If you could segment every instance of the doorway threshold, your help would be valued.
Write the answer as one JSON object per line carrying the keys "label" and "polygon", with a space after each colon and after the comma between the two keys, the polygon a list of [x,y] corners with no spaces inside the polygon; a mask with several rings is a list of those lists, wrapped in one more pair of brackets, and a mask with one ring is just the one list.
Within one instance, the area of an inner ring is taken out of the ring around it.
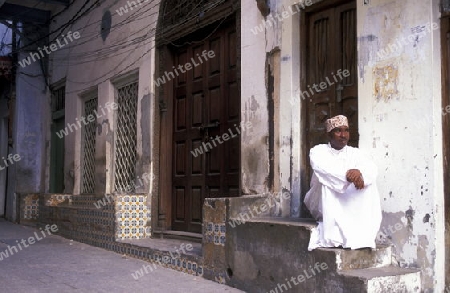
{"label": "doorway threshold", "polygon": [[156,238],[163,239],[176,239],[183,240],[191,242],[200,243],[202,243],[203,235],[199,233],[195,233],[182,231],[166,230],[159,230],[155,229],[154,231],[153,229],[153,235],[156,240]]}

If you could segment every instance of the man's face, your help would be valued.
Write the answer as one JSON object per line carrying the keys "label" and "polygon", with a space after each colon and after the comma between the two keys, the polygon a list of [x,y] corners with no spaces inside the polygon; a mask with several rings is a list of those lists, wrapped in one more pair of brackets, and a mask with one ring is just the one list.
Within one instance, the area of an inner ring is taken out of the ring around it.
{"label": "man's face", "polygon": [[335,149],[339,150],[346,146],[350,138],[349,129],[347,126],[340,126],[342,127],[337,127],[330,131],[329,134],[330,145]]}

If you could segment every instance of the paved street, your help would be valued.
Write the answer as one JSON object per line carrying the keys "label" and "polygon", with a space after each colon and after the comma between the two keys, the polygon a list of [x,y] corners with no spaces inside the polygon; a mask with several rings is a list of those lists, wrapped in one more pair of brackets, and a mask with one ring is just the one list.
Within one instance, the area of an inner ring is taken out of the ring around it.
{"label": "paved street", "polygon": [[[31,292],[151,292],[244,292],[239,290],[197,277],[168,269],[139,260],[122,256],[116,253],[53,235],[48,232],[7,222],[0,218],[0,292],[10,293]],[[141,271],[142,275],[137,275],[135,271]],[[147,265],[147,272],[143,268]]]}

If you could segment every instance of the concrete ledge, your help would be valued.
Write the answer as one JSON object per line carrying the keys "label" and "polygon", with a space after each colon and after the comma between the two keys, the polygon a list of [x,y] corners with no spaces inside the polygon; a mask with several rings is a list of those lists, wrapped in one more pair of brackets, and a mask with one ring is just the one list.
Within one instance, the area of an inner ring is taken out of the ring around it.
{"label": "concrete ledge", "polygon": [[390,292],[396,292],[421,293],[421,274],[419,269],[408,269],[389,266],[390,267],[376,268],[371,268],[343,271],[339,274],[344,277],[344,282],[347,284],[352,284],[352,290],[347,292],[379,293]]}
{"label": "concrete ledge", "polygon": [[276,225],[285,225],[292,226],[305,227],[309,229],[311,229],[317,226],[317,223],[312,219],[292,218],[270,217],[263,217],[259,218],[255,218],[248,221],[250,223],[264,223]]}

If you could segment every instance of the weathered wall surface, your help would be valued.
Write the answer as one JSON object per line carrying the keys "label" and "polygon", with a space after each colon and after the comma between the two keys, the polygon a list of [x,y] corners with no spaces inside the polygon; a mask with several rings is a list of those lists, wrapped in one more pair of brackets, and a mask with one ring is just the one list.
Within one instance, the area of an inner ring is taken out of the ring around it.
{"label": "weathered wall surface", "polygon": [[268,127],[268,108],[267,93],[265,85],[265,64],[266,52],[265,47],[266,41],[264,32],[254,36],[249,28],[255,26],[260,20],[260,14],[255,13],[256,5],[254,1],[241,1],[241,17],[242,21],[241,38],[241,66],[242,70],[241,75],[241,122],[251,122],[253,126],[250,130],[242,133],[241,140],[242,192],[245,194],[254,194],[266,192],[268,187],[267,183],[269,172],[268,149],[269,132]]}
{"label": "weathered wall surface", "polygon": [[[16,192],[22,193],[33,192],[42,192],[44,186],[41,181],[44,171],[41,167],[45,152],[45,141],[42,135],[45,131],[44,125],[48,118],[48,106],[46,102],[48,99],[48,92],[45,86],[45,82],[39,62],[36,62],[24,68],[18,68],[17,80],[16,105],[14,116],[13,128],[14,132],[13,143],[12,155],[17,154],[20,156],[20,160],[15,163],[16,171],[16,176],[21,179],[16,183]],[[23,56],[25,54],[20,54],[19,61]]]}
{"label": "weathered wall surface", "polygon": [[[43,167],[46,158],[47,142],[43,133],[47,133],[46,124],[49,118],[49,102],[48,104],[49,93],[46,86],[45,68],[45,60],[33,62],[25,66],[17,66],[16,77],[15,103],[11,104],[10,113],[13,117],[12,122],[12,142],[3,142],[9,145],[7,152],[14,160],[8,160],[5,155],[6,163],[2,160],[2,168],[7,167],[1,172],[8,172],[6,211],[6,218],[12,221],[19,220],[20,215],[17,215],[18,193],[30,193],[43,192],[45,188],[44,180],[46,173]],[[27,46],[26,49],[18,54],[18,60],[21,61],[29,56],[29,51],[37,50],[38,44],[31,42],[32,36],[37,38],[47,33],[45,29],[37,33],[35,27],[24,26],[23,31],[24,35],[31,38],[29,39],[25,37],[21,40],[23,46]]]}
{"label": "weathered wall surface", "polygon": [[396,261],[402,266],[420,267],[422,271],[424,292],[440,292],[444,286],[443,274],[444,270],[443,182],[442,157],[441,116],[439,22],[439,1],[383,1],[379,0],[365,6],[358,2],[358,26],[360,147],[371,153],[377,162],[379,173],[378,184],[382,203],[383,219],[379,241],[384,241],[393,244]]}
{"label": "weathered wall surface", "polygon": [[[295,99],[298,95],[300,81],[299,77],[300,63],[298,35],[299,31],[299,9],[288,10],[299,1],[289,0],[284,1],[270,1],[270,14],[264,17],[254,1],[241,1],[242,9],[242,75],[241,92],[243,119],[249,119],[255,126],[250,133],[245,133],[241,140],[242,156],[242,188],[244,193],[256,194],[271,191],[275,192],[290,191],[292,195],[290,199],[280,199],[280,216],[300,216],[300,155],[300,101]],[[284,13],[288,17],[278,18]],[[269,148],[271,139],[273,146]],[[253,159],[257,154],[257,160]]]}
{"label": "weathered wall surface", "polygon": [[[56,43],[58,38],[65,46],[50,54],[51,84],[66,78],[66,106],[65,117],[66,123],[74,123],[82,117],[83,100],[87,94],[98,93],[98,107],[105,109],[106,103],[115,101],[115,83],[127,78],[139,82],[137,125],[137,149],[138,153],[136,171],[139,178],[145,173],[150,173],[151,163],[151,120],[154,107],[153,90],[154,54],[154,37],[160,1],[106,1],[81,18],[63,32],[53,35],[51,39]],[[107,111],[93,123],[97,123],[96,162],[96,193],[108,193],[112,191],[114,156],[114,111]],[[81,185],[82,131],[78,130],[65,136],[65,192],[79,194]],[[52,23],[51,30],[58,28],[69,19],[81,8],[82,2],[77,2],[66,12],[57,17]],[[62,34],[68,37],[68,31],[79,34],[79,38],[64,44]],[[150,188],[148,183],[138,189],[137,192],[148,193]]]}

